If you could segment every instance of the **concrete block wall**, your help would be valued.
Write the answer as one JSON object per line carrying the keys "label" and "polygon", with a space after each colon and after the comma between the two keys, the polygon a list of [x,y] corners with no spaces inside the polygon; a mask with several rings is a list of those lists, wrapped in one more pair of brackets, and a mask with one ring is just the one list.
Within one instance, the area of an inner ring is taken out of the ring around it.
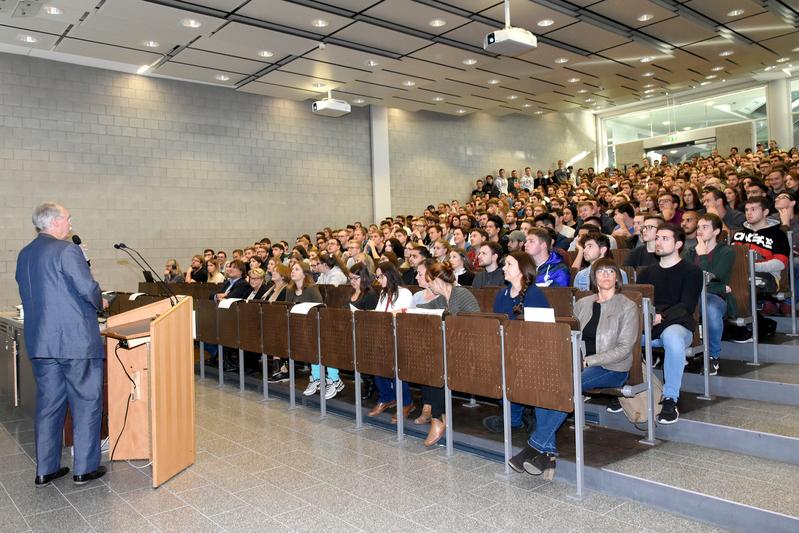
{"label": "concrete block wall", "polygon": [[45,200],[56,200],[71,209],[74,229],[88,246],[95,276],[104,288],[131,290],[142,276],[112,244],[121,241],[136,247],[160,270],[168,257],[175,257],[184,269],[192,255],[207,246],[228,251],[267,236],[292,240],[299,234],[356,220],[372,219],[368,110],[356,107],[348,117],[330,119],[311,115],[308,103],[273,99],[211,86],[127,74],[0,53],[0,259],[0,309],[6,310],[20,302],[14,277],[17,252],[36,235],[29,219],[34,206]]}
{"label": "concrete block wall", "polygon": [[583,112],[563,113],[531,117],[516,115],[497,117],[484,113],[460,117],[421,111],[415,113],[393,109],[389,113],[389,133],[392,209],[395,214],[420,213],[428,204],[455,199],[462,201],[467,200],[475,180],[490,173],[495,174],[499,168],[522,170],[529,165],[533,170],[555,168],[558,159],[568,160],[583,153],[582,157],[573,163],[575,169],[594,165],[596,144],[593,114]]}

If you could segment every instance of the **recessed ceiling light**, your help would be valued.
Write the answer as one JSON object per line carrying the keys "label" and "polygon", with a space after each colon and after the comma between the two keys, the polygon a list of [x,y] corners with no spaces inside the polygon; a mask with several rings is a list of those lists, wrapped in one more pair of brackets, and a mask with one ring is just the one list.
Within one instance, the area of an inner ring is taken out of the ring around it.
{"label": "recessed ceiling light", "polygon": [[792,52],[799,52],[799,47],[796,47],[792,49]]}
{"label": "recessed ceiling light", "polygon": [[713,74],[705,77],[706,80],[710,80],[718,78],[717,77],[717,75]]}
{"label": "recessed ceiling light", "polygon": [[158,48],[161,44],[157,42],[152,40],[142,42],[143,46],[150,48]]}
{"label": "recessed ceiling light", "polygon": [[668,121],[664,121],[660,123],[665,126],[670,125],[670,121],[666,120]]}
{"label": "recessed ceiling light", "polygon": [[219,74],[215,76],[215,79],[219,81],[227,81],[231,78],[228,76],[223,74]]}
{"label": "recessed ceiling light", "polygon": [[587,98],[583,101],[586,103],[590,103],[596,101],[592,98]]}
{"label": "recessed ceiling light", "polygon": [[274,56],[274,52],[267,50],[262,50],[258,52],[258,54],[259,56],[265,58],[269,58]]}
{"label": "recessed ceiling light", "polygon": [[507,99],[512,100],[518,99],[518,96],[513,94],[506,96]]}
{"label": "recessed ceiling light", "polygon": [[763,69],[766,72],[773,70],[776,68],[775,66],[771,65],[772,66],[768,66]]}
{"label": "recessed ceiling light", "polygon": [[312,87],[316,89],[321,89],[327,86],[326,85],[325,83],[318,82],[316,82],[312,84]]}
{"label": "recessed ceiling light", "polygon": [[791,59],[788,57],[783,57],[776,60],[777,63],[783,63],[788,61]]}
{"label": "recessed ceiling light", "polygon": [[643,85],[643,88],[647,89],[650,88],[654,87],[654,84],[650,83]]}
{"label": "recessed ceiling light", "polygon": [[588,90],[586,89],[580,89],[576,91],[579,94],[584,94],[588,92]]}
{"label": "recessed ceiling light", "polygon": [[45,5],[44,10],[46,14],[55,16],[63,14],[63,12],[60,8],[53,6],[46,6]]}
{"label": "recessed ceiling light", "polygon": [[645,95],[646,94],[650,94],[655,92],[655,89],[647,89],[643,91]]}
{"label": "recessed ceiling light", "polygon": [[361,98],[358,98],[353,100],[353,103],[358,104],[366,103],[365,102],[365,100]]}
{"label": "recessed ceiling light", "polygon": [[572,83],[576,83],[580,81],[580,78],[574,77],[567,79],[567,82]]}
{"label": "recessed ceiling light", "polygon": [[528,103],[526,103],[521,106],[524,108],[528,108],[532,107],[532,104]]}
{"label": "recessed ceiling light", "polygon": [[638,60],[642,63],[647,63],[652,61],[656,58],[653,56],[645,56],[643,57],[642,57]]}
{"label": "recessed ceiling light", "polygon": [[466,112],[466,110],[462,109],[458,109],[457,112],[459,114],[465,114]]}
{"label": "recessed ceiling light", "polygon": [[370,68],[375,67],[379,65],[379,62],[375,60],[371,59],[365,62],[365,65]]}
{"label": "recessed ceiling light", "polygon": [[540,27],[546,27],[550,26],[554,24],[554,20],[550,19],[543,19],[539,21],[538,20],[537,25]]}
{"label": "recessed ceiling light", "polygon": [[193,29],[199,28],[202,24],[202,23],[195,19],[188,18],[180,20],[181,25],[188,28],[195,28]]}
{"label": "recessed ceiling light", "polygon": [[719,53],[720,58],[721,57],[728,57],[734,54],[734,51],[728,50],[726,50]]}
{"label": "recessed ceiling light", "polygon": [[645,22],[650,20],[654,18],[654,15],[647,13],[637,16],[637,20],[641,22]]}
{"label": "recessed ceiling light", "polygon": [[323,19],[315,19],[311,21],[311,23],[314,27],[321,28],[327,27],[329,24],[329,22]]}
{"label": "recessed ceiling light", "polygon": [[490,85],[496,85],[500,83],[500,80],[492,78],[492,79],[487,80],[487,83]]}
{"label": "recessed ceiling light", "polygon": [[700,83],[700,86],[705,86],[710,84],[712,82],[708,81],[704,81]]}
{"label": "recessed ceiling light", "polygon": [[692,129],[692,127],[691,126],[687,126],[682,128],[684,132],[685,131],[688,131]]}
{"label": "recessed ceiling light", "polygon": [[436,18],[429,21],[428,24],[432,27],[438,28],[439,27],[445,26],[447,23],[445,20]]}
{"label": "recessed ceiling light", "polygon": [[440,96],[437,96],[432,98],[432,101],[436,102],[440,102],[444,101],[444,98]]}
{"label": "recessed ceiling light", "polygon": [[537,110],[539,111],[535,111],[534,113],[535,115],[539,115],[543,114],[543,111]]}
{"label": "recessed ceiling light", "polygon": [[648,71],[649,72],[645,72],[640,76],[645,77],[652,77],[656,74],[654,72]]}
{"label": "recessed ceiling light", "polygon": [[725,67],[721,66],[716,66],[711,69],[712,72],[719,72],[723,70],[724,70]]}
{"label": "recessed ceiling light", "polygon": [[473,58],[467,58],[462,61],[462,63],[465,65],[472,66],[470,65],[475,65],[477,62],[477,60]]}
{"label": "recessed ceiling light", "polygon": [[402,85],[408,87],[412,87],[416,85],[416,82],[411,80],[406,80],[402,82]]}
{"label": "recessed ceiling light", "polygon": [[558,58],[557,58],[553,61],[557,64],[564,64],[568,62],[569,60],[569,59],[564,57],[560,57]]}
{"label": "recessed ceiling light", "polygon": [[655,96],[654,94],[647,94],[649,95],[644,95],[645,100],[646,99],[651,98]]}
{"label": "recessed ceiling light", "polygon": [[744,9],[736,9],[728,12],[727,15],[729,17],[737,17],[742,15],[746,12],[745,11]]}
{"label": "recessed ceiling light", "polygon": [[20,34],[22,35],[18,35],[18,39],[23,42],[28,43],[34,43],[38,42],[38,38],[28,34]]}

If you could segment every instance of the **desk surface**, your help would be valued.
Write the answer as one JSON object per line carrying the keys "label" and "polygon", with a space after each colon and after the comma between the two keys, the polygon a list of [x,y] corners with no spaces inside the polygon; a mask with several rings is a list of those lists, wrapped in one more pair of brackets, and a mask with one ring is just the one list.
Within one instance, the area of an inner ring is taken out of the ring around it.
{"label": "desk surface", "polygon": [[153,319],[151,318],[147,318],[114,327],[109,327],[101,332],[103,336],[119,340],[128,340],[150,336],[150,325]]}

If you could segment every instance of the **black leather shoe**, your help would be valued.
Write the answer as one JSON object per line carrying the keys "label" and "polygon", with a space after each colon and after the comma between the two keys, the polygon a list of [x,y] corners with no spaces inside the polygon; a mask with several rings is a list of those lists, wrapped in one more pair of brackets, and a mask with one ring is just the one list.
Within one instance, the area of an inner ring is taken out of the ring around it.
{"label": "black leather shoe", "polygon": [[106,466],[99,466],[95,471],[88,473],[80,475],[74,475],[73,480],[74,484],[78,485],[82,485],[87,483],[90,481],[100,478],[106,474]]}
{"label": "black leather shoe", "polygon": [[51,482],[66,475],[70,470],[68,467],[61,467],[55,472],[50,474],[44,475],[40,475],[35,477],[35,485],[37,488],[49,486]]}
{"label": "black leather shoe", "polygon": [[375,388],[373,380],[369,379],[365,379],[367,380],[363,380],[362,391],[362,400],[367,400],[371,398],[374,392]]}

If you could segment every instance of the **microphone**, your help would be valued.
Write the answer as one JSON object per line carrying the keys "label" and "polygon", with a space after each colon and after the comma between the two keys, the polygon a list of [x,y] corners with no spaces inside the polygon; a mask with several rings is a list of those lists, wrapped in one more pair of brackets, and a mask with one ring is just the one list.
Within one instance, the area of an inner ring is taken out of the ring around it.
{"label": "microphone", "polygon": [[86,260],[90,268],[91,266],[91,262],[85,250],[81,245],[82,245],[82,241],[80,237],[76,234],[73,234],[72,238],[71,239],[73,243],[79,247],[83,255]]}
{"label": "microphone", "polygon": [[157,285],[164,290],[165,294],[169,299],[172,306],[175,306],[179,301],[176,295],[170,290],[168,286],[155,269],[143,258],[139,252],[132,248],[130,248],[123,243],[117,243],[113,245],[115,249],[121,250],[127,254],[144,272],[148,269],[142,265],[142,264],[129,250],[133,250],[149,268],[152,273],[157,277]]}

